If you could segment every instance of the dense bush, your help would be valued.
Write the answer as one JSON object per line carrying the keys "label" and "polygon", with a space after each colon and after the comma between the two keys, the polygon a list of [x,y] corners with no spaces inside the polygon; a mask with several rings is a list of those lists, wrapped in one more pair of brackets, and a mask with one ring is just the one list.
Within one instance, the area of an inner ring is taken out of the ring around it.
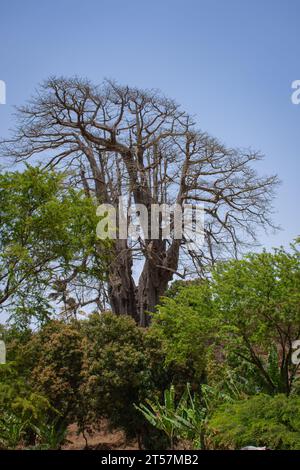
{"label": "dense bush", "polygon": [[204,380],[205,376],[207,353],[212,342],[215,331],[216,323],[213,311],[213,304],[210,290],[208,282],[203,282],[199,284],[189,283],[185,285],[179,285],[174,289],[169,291],[169,296],[162,299],[157,312],[153,317],[151,329],[156,336],[161,340],[165,352],[167,364],[175,364],[183,366],[186,371],[189,369],[191,373],[189,377],[185,377],[184,385],[188,381],[199,383]]}
{"label": "dense bush", "polygon": [[298,366],[292,363],[291,358],[293,352],[292,343],[299,338],[300,322],[300,254],[296,247],[291,247],[291,251],[276,250],[272,253],[263,252],[249,255],[240,260],[232,260],[226,263],[219,264],[213,272],[213,280],[211,284],[214,306],[221,341],[229,354],[236,357],[236,363],[246,361],[254,366],[259,377],[257,383],[265,392],[273,394],[280,393],[290,394],[295,384]]}
{"label": "dense bush", "polygon": [[[37,392],[18,372],[14,363],[9,363],[4,365],[0,365],[0,448],[9,448],[13,449],[19,446],[26,446],[48,448],[59,448],[64,439],[65,435],[63,432],[58,436],[56,424],[59,418],[59,412],[52,407],[47,397]],[[49,442],[49,436],[45,431],[53,428],[55,435]],[[65,431],[65,426],[60,429]]]}
{"label": "dense bush", "polygon": [[112,428],[122,429],[128,438],[138,437],[140,446],[152,449],[163,448],[181,439],[191,440],[198,447],[208,445],[212,448],[238,448],[244,445],[266,445],[272,448],[300,449],[298,431],[299,399],[296,379],[298,365],[291,362],[292,342],[297,339],[300,325],[299,310],[299,252],[295,249],[289,253],[280,251],[251,255],[242,260],[223,263],[215,269],[210,280],[177,284],[170,289],[153,316],[151,327],[146,329],[137,326],[129,316],[116,316],[111,313],[91,314],[86,320],[48,321],[33,332],[27,325],[17,324],[10,328],[2,328],[1,332],[6,342],[9,365],[1,368],[0,404],[1,410],[2,447],[14,447],[21,445],[55,448],[61,446],[68,423],[76,423],[82,432],[96,428],[103,418],[108,420]]}
{"label": "dense bush", "polygon": [[238,401],[234,403],[227,403],[221,406],[214,414],[210,420],[209,425],[209,430],[210,436],[208,440],[210,447],[214,449],[238,449],[246,445],[261,446],[266,446],[271,449],[275,449],[300,450],[300,396],[294,396],[286,397],[283,393],[275,396],[262,395],[254,396],[246,400]]}
{"label": "dense bush", "polygon": [[[185,365],[166,362],[166,356],[161,341],[152,330],[139,328],[130,317],[106,314],[92,314],[87,320],[68,323],[61,321],[50,321],[36,332],[25,331],[21,333],[14,328],[5,331],[9,358],[14,361],[14,370],[16,375],[24,380],[38,393],[46,397],[52,407],[47,412],[50,421],[55,420],[57,433],[61,426],[72,422],[77,423],[81,431],[90,430],[96,427],[102,418],[107,418],[112,428],[120,428],[125,431],[128,438],[138,437],[141,445],[152,448],[161,448],[168,444],[162,433],[145,421],[134,405],[142,402],[148,397],[160,399],[164,389],[175,383],[179,391],[184,388],[187,378],[193,377],[193,373]],[[60,411],[58,417],[53,409]]]}
{"label": "dense bush", "polygon": [[128,317],[120,317],[107,313],[100,315],[92,315],[83,326],[85,337],[84,352],[85,350],[83,374],[84,380],[81,389],[81,393],[89,403],[89,422],[96,423],[99,419],[104,417],[108,418],[112,426],[122,428],[128,437],[145,434],[145,426],[141,416],[134,407],[134,403],[140,403],[148,396],[152,396],[157,391],[156,384],[168,379],[162,366],[163,360],[156,340],[147,336],[146,332],[135,325],[132,319]]}
{"label": "dense bush", "polygon": [[82,407],[82,402],[80,394],[80,386],[82,381],[81,374],[83,356],[82,343],[82,336],[78,324],[68,324],[58,321],[52,321],[45,326],[37,333],[33,335],[31,340],[22,348],[23,362],[28,367],[30,364],[30,374],[29,381],[36,390],[46,396],[53,407],[59,411],[61,420],[68,423],[77,419]]}

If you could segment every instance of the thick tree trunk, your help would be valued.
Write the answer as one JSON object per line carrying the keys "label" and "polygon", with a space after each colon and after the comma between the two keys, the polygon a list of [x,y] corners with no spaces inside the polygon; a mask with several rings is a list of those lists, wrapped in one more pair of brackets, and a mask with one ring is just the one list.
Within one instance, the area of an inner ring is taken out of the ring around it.
{"label": "thick tree trunk", "polygon": [[[159,302],[160,297],[164,294],[174,273],[173,269],[163,265],[170,260],[164,248],[164,243],[160,241],[150,242],[150,246],[141,275],[140,276],[138,286],[136,286],[132,275],[132,262],[131,253],[128,249],[126,240],[116,240],[114,256],[109,269],[109,297],[112,310],[116,315],[130,315],[140,326],[145,327],[149,326],[151,314]],[[173,268],[176,269],[178,257],[173,258]]]}
{"label": "thick tree trunk", "polygon": [[171,281],[178,266],[179,247],[179,243],[176,239],[169,250],[165,251],[165,243],[162,241],[156,240],[151,242],[148,247],[149,250],[146,259],[143,270],[139,279],[137,301],[137,308],[139,315],[139,322],[141,326],[145,327],[149,325],[151,316],[150,314],[155,311],[155,308],[158,304],[161,296],[163,296],[168,287],[168,283]]}
{"label": "thick tree trunk", "polygon": [[114,314],[121,315],[129,315],[134,318],[136,322],[139,322],[139,317],[137,309],[136,292],[136,288],[132,274],[132,255],[130,250],[128,249],[126,240],[116,240],[115,245],[114,259],[111,262],[109,270],[109,287],[108,291],[111,307]]}
{"label": "thick tree trunk", "polygon": [[149,325],[150,321],[150,314],[154,311],[156,306],[159,302],[160,297],[163,295],[167,288],[169,279],[168,280],[168,275],[161,270],[152,265],[152,263],[147,261],[145,264],[143,271],[141,275],[138,287],[138,294],[137,298],[139,317],[139,322],[141,326],[145,327]]}

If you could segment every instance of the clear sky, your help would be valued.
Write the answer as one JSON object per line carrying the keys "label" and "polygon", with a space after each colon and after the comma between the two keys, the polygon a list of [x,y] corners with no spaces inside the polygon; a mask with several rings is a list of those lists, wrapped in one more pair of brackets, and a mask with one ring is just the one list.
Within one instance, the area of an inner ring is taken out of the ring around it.
{"label": "clear sky", "polygon": [[265,153],[266,159],[257,167],[261,174],[277,173],[282,181],[275,203],[274,221],[283,228],[277,235],[261,235],[260,240],[267,247],[286,245],[300,233],[299,219],[300,193],[300,157],[299,152],[300,130],[300,107],[291,103],[291,82],[300,78],[300,0],[153,0],[149,1],[57,0],[0,0],[0,80],[5,80],[7,87],[7,105],[0,105],[0,136],[7,136],[9,127],[13,125],[13,106],[23,104],[33,92],[38,83],[50,75],[77,75],[87,77],[96,82],[101,82],[104,77],[113,78],[121,83],[144,88],[157,88],[180,103],[188,111],[198,117],[199,126],[230,146],[251,147]]}

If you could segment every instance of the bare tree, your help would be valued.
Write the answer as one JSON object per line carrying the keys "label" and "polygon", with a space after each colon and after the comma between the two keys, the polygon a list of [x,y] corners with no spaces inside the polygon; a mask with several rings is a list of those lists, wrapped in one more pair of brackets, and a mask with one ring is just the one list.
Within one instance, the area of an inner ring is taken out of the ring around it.
{"label": "bare tree", "polygon": [[[2,155],[13,157],[16,163],[35,157],[46,159],[46,166],[58,166],[72,170],[72,184],[81,185],[88,196],[96,197],[97,202],[116,204],[119,195],[126,193],[134,204],[144,204],[149,211],[151,204],[181,204],[204,203],[205,219],[204,232],[205,244],[191,251],[185,240],[141,239],[134,244],[127,240],[116,240],[113,247],[114,254],[108,275],[108,293],[112,310],[118,314],[130,314],[142,325],[147,325],[149,320],[147,313],[152,311],[175,275],[183,277],[197,273],[202,273],[206,265],[239,253],[245,244],[255,241],[256,228],[272,225],[269,215],[274,185],[278,182],[275,176],[260,178],[251,165],[262,157],[259,153],[226,147],[213,138],[197,129],[193,119],[172,100],[166,98],[155,92],[120,86],[112,81],[106,81],[99,87],[93,86],[89,81],[78,79],[51,78],[43,84],[27,106],[21,107],[17,112],[18,124],[11,140],[2,143]],[[133,277],[133,266],[137,259],[144,262],[138,281]]]}

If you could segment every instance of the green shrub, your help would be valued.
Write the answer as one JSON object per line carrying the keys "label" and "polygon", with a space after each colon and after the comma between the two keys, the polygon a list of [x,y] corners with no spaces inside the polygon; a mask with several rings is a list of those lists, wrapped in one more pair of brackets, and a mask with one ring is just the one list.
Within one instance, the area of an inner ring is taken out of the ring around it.
{"label": "green shrub", "polygon": [[294,450],[300,450],[300,396],[294,396],[286,397],[283,393],[275,396],[261,395],[254,396],[248,399],[222,405],[213,415],[209,422],[208,428],[209,432],[208,443],[211,448],[216,449],[238,449],[246,445],[261,446],[266,446],[271,449]]}
{"label": "green shrub", "polygon": [[47,398],[30,388],[27,382],[21,377],[18,374],[13,363],[10,363],[0,366],[0,447],[8,449],[13,449],[20,445],[34,445],[36,441],[36,434],[34,430],[35,427],[44,425],[49,413],[59,415],[51,406]]}
{"label": "green shrub", "polygon": [[207,355],[208,350],[213,340],[215,329],[215,320],[213,312],[213,305],[209,285],[204,280],[201,284],[193,283],[185,285],[187,286],[178,285],[170,297],[163,298],[153,318],[151,329],[156,336],[161,340],[165,352],[167,364],[181,365],[185,370],[189,369],[192,374],[183,381],[184,385],[188,382],[194,382],[198,383],[204,380]]}
{"label": "green shrub", "polygon": [[151,369],[145,348],[145,334],[143,330],[137,327],[132,319],[126,316],[122,317],[107,313],[100,315],[92,315],[83,327],[86,335],[85,356],[83,375],[85,380],[81,392],[90,405],[89,414],[89,421],[94,422],[103,417],[108,418],[112,426],[124,429],[128,437],[134,437],[142,424],[141,415],[135,409],[133,404],[142,401],[147,394],[151,393],[154,387],[151,375]]}
{"label": "green shrub", "polygon": [[31,364],[31,369],[29,381],[32,387],[40,393],[47,397],[52,407],[59,411],[61,419],[68,423],[76,421],[82,405],[80,392],[82,363],[83,359],[82,340],[82,336],[78,324],[68,324],[58,321],[51,321],[32,337],[23,349],[23,356],[25,364]]}

